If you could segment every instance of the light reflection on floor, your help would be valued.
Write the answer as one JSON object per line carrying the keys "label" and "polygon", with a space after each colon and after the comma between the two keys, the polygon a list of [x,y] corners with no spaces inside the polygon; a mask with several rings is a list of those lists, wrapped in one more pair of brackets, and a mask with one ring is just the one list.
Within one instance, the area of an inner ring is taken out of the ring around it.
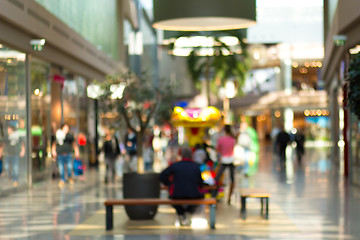
{"label": "light reflection on floor", "polygon": [[[237,188],[244,187],[267,188],[272,194],[270,205],[270,217],[268,221],[260,218],[258,200],[249,201],[248,218],[244,221],[239,216],[239,204],[229,206],[220,202],[217,211],[217,230],[208,230],[207,211],[204,216],[192,220],[193,226],[186,228],[176,226],[173,208],[160,208],[155,222],[143,223],[132,223],[127,220],[121,208],[115,208],[114,214],[122,219],[117,218],[118,227],[109,233],[104,230],[104,212],[103,202],[108,198],[121,198],[121,183],[106,186],[98,182],[96,173],[89,173],[87,182],[80,181],[73,187],[67,186],[60,191],[55,182],[36,185],[32,190],[13,194],[0,199],[0,240],[15,239],[58,239],[75,240],[79,239],[146,240],[190,240],[195,239],[210,240],[305,239],[336,239],[340,240],[351,239],[358,239],[360,232],[358,225],[360,218],[360,189],[354,186],[348,186],[341,176],[337,174],[328,158],[329,148],[308,148],[302,164],[300,165],[290,157],[287,161],[287,167],[285,171],[279,170],[277,159],[272,157],[270,148],[263,148],[260,156],[259,173],[253,177],[247,178],[237,176]],[[239,203],[239,193],[233,195],[233,202]]]}

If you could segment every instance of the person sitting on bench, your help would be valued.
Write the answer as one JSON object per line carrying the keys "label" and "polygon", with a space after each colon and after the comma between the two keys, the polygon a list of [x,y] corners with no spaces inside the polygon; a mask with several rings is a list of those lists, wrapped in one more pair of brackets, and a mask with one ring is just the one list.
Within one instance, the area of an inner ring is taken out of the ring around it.
{"label": "person sitting on bench", "polygon": [[[201,177],[201,173],[198,164],[192,161],[192,152],[190,148],[184,146],[181,151],[182,160],[173,164],[163,171],[160,175],[160,181],[165,185],[169,187],[169,194],[171,199],[200,199],[204,197],[200,190],[203,185],[203,181]],[[189,205],[185,206],[177,205],[172,207],[174,207],[177,213],[181,226],[187,226],[191,225],[191,221],[187,215],[194,213],[197,207],[196,205]]]}

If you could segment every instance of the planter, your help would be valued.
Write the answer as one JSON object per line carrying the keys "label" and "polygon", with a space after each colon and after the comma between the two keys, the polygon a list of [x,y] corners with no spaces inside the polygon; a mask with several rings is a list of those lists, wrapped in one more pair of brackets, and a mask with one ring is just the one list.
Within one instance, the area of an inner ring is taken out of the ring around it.
{"label": "planter", "polygon": [[[147,173],[141,174],[133,172],[134,173],[128,173],[124,174],[123,179],[123,198],[160,198],[160,188],[159,173]],[[153,219],[157,211],[158,206],[125,206],[126,213],[130,219],[137,220],[142,220]]]}

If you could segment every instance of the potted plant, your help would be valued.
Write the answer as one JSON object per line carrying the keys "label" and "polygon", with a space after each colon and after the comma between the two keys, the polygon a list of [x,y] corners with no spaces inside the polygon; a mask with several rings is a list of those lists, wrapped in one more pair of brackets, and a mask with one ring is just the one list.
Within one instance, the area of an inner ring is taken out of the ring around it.
{"label": "potted plant", "polygon": [[[158,174],[153,172],[144,173],[143,146],[144,134],[149,125],[152,120],[159,124],[170,119],[172,107],[172,93],[171,89],[166,83],[158,88],[154,87],[150,78],[145,75],[137,76],[131,72],[120,72],[113,75],[109,75],[106,80],[101,86],[103,93],[100,98],[103,110],[107,112],[116,112],[122,117],[126,124],[127,128],[132,130],[136,135],[137,172],[125,173],[123,177],[123,194],[124,198],[155,198],[160,196],[160,184]],[[126,206],[126,212],[131,219],[149,219],[153,218],[157,210],[157,206]]]}
{"label": "potted plant", "polygon": [[354,56],[351,61],[348,70],[348,84],[349,82],[348,89],[348,98],[347,100],[349,108],[350,106],[350,111],[354,113],[360,121],[360,53],[359,53],[355,55]]}

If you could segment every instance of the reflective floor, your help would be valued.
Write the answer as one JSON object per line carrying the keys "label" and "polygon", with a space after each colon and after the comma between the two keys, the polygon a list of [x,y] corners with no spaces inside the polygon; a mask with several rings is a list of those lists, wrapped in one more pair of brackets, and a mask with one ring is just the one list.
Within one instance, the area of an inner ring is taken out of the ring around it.
{"label": "reflective floor", "polygon": [[[360,188],[356,186],[349,186],[339,173],[339,169],[332,165],[329,158],[329,148],[308,148],[302,166],[290,158],[287,162],[287,169],[281,171],[276,158],[271,155],[270,146],[263,146],[260,156],[259,171],[256,175],[246,178],[237,174],[237,190],[232,199],[232,205],[227,205],[226,199],[218,204],[216,216],[216,230],[209,230],[207,224],[207,211],[206,207],[194,218],[192,227],[177,227],[173,208],[165,206],[161,206],[154,220],[142,221],[129,221],[122,207],[116,207],[114,211],[115,220],[113,231],[105,232],[105,213],[103,203],[107,198],[121,198],[121,183],[105,185],[99,181],[98,173],[89,171],[84,180],[79,180],[73,186],[67,185],[64,189],[59,189],[56,182],[42,183],[36,185],[31,190],[13,194],[0,199],[0,239],[64,239],[68,240],[87,239],[136,240],[186,240],[190,239],[211,240],[304,239],[360,239]],[[240,216],[239,191],[240,187],[266,188],[272,195],[270,199],[270,220],[261,219],[259,212],[259,204],[257,199],[248,199],[248,215],[246,220],[242,220]]]}

